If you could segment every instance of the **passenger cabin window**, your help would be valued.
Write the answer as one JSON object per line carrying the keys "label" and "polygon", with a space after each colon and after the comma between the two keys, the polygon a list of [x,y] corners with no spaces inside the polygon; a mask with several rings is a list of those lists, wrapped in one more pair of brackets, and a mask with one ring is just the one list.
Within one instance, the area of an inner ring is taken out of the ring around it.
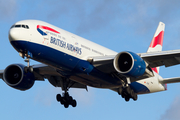
{"label": "passenger cabin window", "polygon": [[22,28],[29,29],[29,26],[27,25],[22,25],[18,24],[16,25],[12,25],[11,29],[12,28]]}

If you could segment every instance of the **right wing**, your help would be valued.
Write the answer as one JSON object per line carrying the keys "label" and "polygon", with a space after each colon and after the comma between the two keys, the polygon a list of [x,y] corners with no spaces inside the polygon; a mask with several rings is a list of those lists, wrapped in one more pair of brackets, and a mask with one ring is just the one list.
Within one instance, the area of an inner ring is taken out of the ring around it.
{"label": "right wing", "polygon": [[[87,86],[82,84],[69,79],[63,79],[63,74],[58,72],[57,70],[52,67],[49,66],[44,64],[38,64],[40,65],[35,65],[31,66],[33,67],[33,73],[36,81],[44,81],[44,79],[48,79],[48,80],[53,86],[58,87],[62,87],[60,88],[64,89],[64,84],[70,83],[69,84],[70,86],[68,87],[77,88],[82,88],[87,90]],[[4,70],[0,70],[0,79],[3,79],[3,76]]]}

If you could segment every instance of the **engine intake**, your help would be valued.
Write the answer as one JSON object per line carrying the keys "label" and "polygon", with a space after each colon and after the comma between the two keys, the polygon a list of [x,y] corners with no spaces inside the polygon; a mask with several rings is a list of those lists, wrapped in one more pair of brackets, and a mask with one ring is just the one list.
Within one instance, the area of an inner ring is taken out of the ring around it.
{"label": "engine intake", "polygon": [[128,77],[137,77],[143,75],[145,71],[146,67],[146,65],[144,61],[141,57],[134,53],[132,52],[126,51],[124,52],[118,53],[115,57],[113,63],[115,70],[121,74],[122,74]]}
{"label": "engine intake", "polygon": [[24,70],[25,66],[21,64],[11,64],[13,65],[9,65],[5,70],[3,74],[3,78],[7,85],[9,85],[9,86],[19,90],[27,90],[31,88],[34,84],[35,80],[33,73],[27,72],[27,74]]}

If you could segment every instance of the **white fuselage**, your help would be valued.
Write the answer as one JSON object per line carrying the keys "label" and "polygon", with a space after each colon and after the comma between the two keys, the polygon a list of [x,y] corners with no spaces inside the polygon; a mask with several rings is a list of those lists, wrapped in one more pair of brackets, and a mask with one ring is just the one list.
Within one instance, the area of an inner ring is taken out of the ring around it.
{"label": "white fuselage", "polygon": [[[29,51],[32,55],[32,59],[44,63],[62,71],[68,74],[74,70],[78,69],[77,67],[80,61],[84,61],[86,62],[89,57],[112,55],[116,55],[118,53],[92,42],[88,40],[71,33],[59,28],[45,22],[34,20],[26,20],[15,23],[15,25],[22,25],[19,27],[12,27],[9,32],[9,39],[12,44],[18,52]],[[88,76],[89,71],[87,69],[87,74],[83,73],[83,75],[80,74],[69,77],[74,80],[83,84],[86,84],[90,86],[101,88],[115,88],[122,85],[118,82],[118,79],[114,79],[110,80],[105,76],[107,78],[103,78],[104,74],[98,76]],[[136,89],[137,93],[141,94],[162,91],[166,90],[166,86],[158,82],[163,79],[156,73],[154,71],[154,77],[149,78],[140,80],[130,84]],[[23,42],[23,44],[17,44],[12,42]],[[23,25],[28,25],[28,28],[21,27]],[[86,67],[89,69],[91,68]]]}

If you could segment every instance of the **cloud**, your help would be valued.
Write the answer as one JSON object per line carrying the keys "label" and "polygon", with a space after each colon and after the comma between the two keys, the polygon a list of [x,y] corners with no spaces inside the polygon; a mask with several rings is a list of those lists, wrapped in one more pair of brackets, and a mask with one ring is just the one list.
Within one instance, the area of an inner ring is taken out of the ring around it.
{"label": "cloud", "polygon": [[[74,1],[72,0],[66,0],[68,1],[61,0],[59,1],[55,0],[53,1],[44,1],[44,9],[48,6],[50,9],[48,13],[47,14],[47,18],[56,20],[59,19],[67,19],[67,21],[72,21],[72,24],[78,24],[77,27],[77,32],[80,33],[85,33],[94,30],[104,29],[106,26],[114,24],[114,23],[119,24],[118,26],[124,25],[131,26],[136,29],[136,31],[140,33],[147,32],[152,26],[156,26],[160,20],[166,23],[173,23],[178,20],[180,11],[178,9],[180,1],[176,0],[167,1],[159,0],[146,1],[140,0],[136,1],[116,0],[99,0],[101,1],[93,0],[89,1],[79,0]],[[38,3],[41,4],[43,3]]]}
{"label": "cloud", "polygon": [[[172,0],[170,1],[158,0],[145,1],[141,0],[136,1],[118,0],[98,0],[100,1],[94,0],[89,1],[79,0],[65,0],[67,1],[62,0],[58,0],[34,1],[36,0],[28,1],[21,1],[17,3],[17,0],[0,0],[0,12],[1,18],[11,19],[21,12],[24,12],[24,10],[22,11],[25,7],[25,13],[23,15],[25,19],[30,17],[35,18],[41,18],[45,17],[49,21],[55,21],[64,20],[68,22],[72,25],[76,25],[76,29],[77,33],[86,33],[95,30],[103,29],[110,26],[117,27],[124,26],[130,26],[138,33],[142,33],[147,32],[152,26],[156,26],[160,20],[168,24],[175,24],[180,18],[179,14],[180,12],[179,8],[180,0]],[[18,11],[19,8],[21,11]],[[31,7],[33,4],[33,8]]]}
{"label": "cloud", "polygon": [[[18,2],[15,0],[0,0],[0,15],[6,18],[12,18],[17,14],[19,15],[21,11],[25,20],[27,18],[42,19],[50,22],[59,21],[64,24],[75,27],[77,34],[86,33],[90,32],[94,30],[99,30],[107,28],[112,29],[110,28],[120,29],[125,26],[133,28],[136,33],[141,34],[147,33],[153,26],[157,26],[158,22],[161,21],[165,22],[167,24],[175,24],[180,18],[179,14],[180,12],[179,8],[180,1],[176,0],[167,1],[161,0],[157,0],[146,1],[140,0],[135,1],[119,0],[92,0],[88,1],[82,0],[50,0],[42,1],[44,0],[36,1],[37,0],[25,1]],[[17,13],[17,9],[21,10]]]}
{"label": "cloud", "polygon": [[180,113],[179,115],[180,112],[180,108],[179,110],[180,106],[180,103],[179,105],[180,101],[180,97],[176,97],[173,102],[163,115],[161,116],[160,120],[179,120],[180,117]]}
{"label": "cloud", "polygon": [[1,19],[7,19],[5,20],[12,19],[14,16],[15,18],[16,11],[18,7],[17,6],[17,1],[15,0],[0,0],[0,13]]}

